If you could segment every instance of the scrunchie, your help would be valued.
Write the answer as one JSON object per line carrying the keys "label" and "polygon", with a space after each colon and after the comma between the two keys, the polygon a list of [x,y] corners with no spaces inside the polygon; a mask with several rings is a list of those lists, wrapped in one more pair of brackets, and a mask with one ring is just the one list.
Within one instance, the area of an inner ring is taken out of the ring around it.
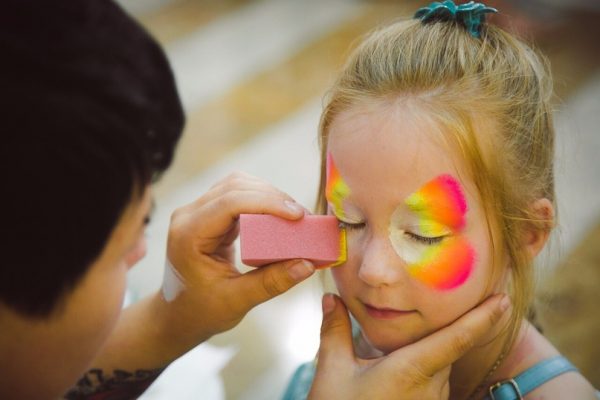
{"label": "scrunchie", "polygon": [[481,24],[485,21],[485,14],[498,12],[495,8],[489,7],[484,4],[471,1],[465,4],[457,5],[451,0],[441,2],[434,2],[426,7],[422,7],[415,13],[414,18],[419,19],[424,23],[427,23],[440,20],[442,21],[453,20],[457,21],[463,24],[469,33],[476,38],[480,37]]}

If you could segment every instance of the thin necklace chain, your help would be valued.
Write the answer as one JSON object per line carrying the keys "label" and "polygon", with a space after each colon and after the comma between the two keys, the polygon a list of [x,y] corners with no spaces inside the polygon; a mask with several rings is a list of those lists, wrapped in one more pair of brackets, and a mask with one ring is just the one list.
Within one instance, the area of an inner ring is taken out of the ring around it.
{"label": "thin necklace chain", "polygon": [[488,381],[504,360],[504,359],[508,351],[503,350],[484,378],[467,399],[470,400],[474,399],[477,394],[483,389]]}

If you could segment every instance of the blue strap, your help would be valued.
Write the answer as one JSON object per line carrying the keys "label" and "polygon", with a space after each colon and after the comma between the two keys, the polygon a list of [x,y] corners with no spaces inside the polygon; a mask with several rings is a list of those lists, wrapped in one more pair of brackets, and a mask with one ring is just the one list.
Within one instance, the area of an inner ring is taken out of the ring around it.
{"label": "blue strap", "polygon": [[562,356],[558,356],[553,358],[542,361],[520,374],[515,378],[500,382],[492,387],[492,396],[486,396],[484,400],[511,400],[522,399],[525,395],[546,382],[564,373],[572,371],[579,371],[567,359]]}

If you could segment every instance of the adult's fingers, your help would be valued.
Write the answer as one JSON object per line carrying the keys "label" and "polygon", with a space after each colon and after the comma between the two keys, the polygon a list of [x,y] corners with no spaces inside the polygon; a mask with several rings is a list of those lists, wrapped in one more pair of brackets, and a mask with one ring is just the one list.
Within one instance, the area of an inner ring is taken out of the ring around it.
{"label": "adult's fingers", "polygon": [[225,178],[213,185],[206,193],[188,206],[196,208],[222,196],[227,193],[234,190],[251,192],[251,191],[268,193],[286,200],[293,201],[293,198],[286,193],[273,186],[268,182],[260,178],[239,171],[232,173]]}
{"label": "adult's fingers", "polygon": [[321,329],[317,376],[320,370],[329,371],[337,371],[341,374],[341,366],[349,367],[354,361],[354,353],[351,330],[351,325],[348,313],[342,301],[336,296],[332,294],[326,294],[323,298],[323,319]]}
{"label": "adult's fingers", "polygon": [[[187,231],[191,227],[195,227],[199,233],[200,238],[207,240],[218,239],[219,244],[223,234],[228,231],[241,213],[269,214],[292,220],[300,218],[305,214],[304,208],[299,204],[271,193],[240,190],[232,190],[198,208],[187,207],[181,210],[176,210],[172,218],[171,230],[176,231],[179,226],[179,221]],[[203,249],[201,244],[202,251],[210,251],[213,249]]]}
{"label": "adult's fingers", "polygon": [[285,292],[314,273],[315,269],[311,263],[305,260],[291,260],[272,264],[255,269],[231,280],[231,285],[229,285],[230,297],[236,301],[241,312],[245,312],[260,304]]}
{"label": "adult's fingers", "polygon": [[439,371],[431,378],[430,387],[434,393],[435,398],[440,400],[449,398],[450,388],[449,380],[451,371],[451,366],[447,366]]}
{"label": "adult's fingers", "polygon": [[412,365],[418,366],[418,373],[430,377],[452,364],[474,346],[477,341],[492,329],[510,307],[510,301],[507,295],[494,295],[450,325],[411,345],[397,351],[391,356],[402,359]]}

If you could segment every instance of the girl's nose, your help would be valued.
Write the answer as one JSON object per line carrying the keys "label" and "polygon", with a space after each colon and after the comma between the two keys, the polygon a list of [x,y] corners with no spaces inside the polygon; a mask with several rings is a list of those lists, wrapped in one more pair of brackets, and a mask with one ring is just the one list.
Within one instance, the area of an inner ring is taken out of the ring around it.
{"label": "girl's nose", "polygon": [[374,287],[389,286],[397,285],[405,280],[406,277],[405,264],[395,252],[391,245],[390,240],[386,237],[372,237],[369,241],[363,252],[363,256],[357,277],[370,286]]}

